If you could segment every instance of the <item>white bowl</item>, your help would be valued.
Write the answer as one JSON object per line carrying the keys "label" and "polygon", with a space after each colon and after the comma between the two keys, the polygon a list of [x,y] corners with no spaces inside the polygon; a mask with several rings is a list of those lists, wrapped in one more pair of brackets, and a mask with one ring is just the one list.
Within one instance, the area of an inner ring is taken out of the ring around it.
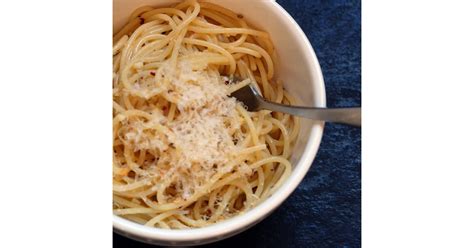
{"label": "white bowl", "polygon": [[[230,0],[211,0],[213,2],[243,15],[246,21],[257,28],[269,33],[274,44],[279,58],[276,68],[276,77],[283,80],[285,88],[303,104],[309,106],[325,107],[326,103],[323,76],[315,53],[307,37],[292,17],[277,3],[271,0],[244,0],[240,1]],[[207,227],[184,230],[171,230],[149,227],[139,224],[117,216],[113,216],[113,223],[114,231],[127,237],[147,243],[163,245],[198,245],[218,241],[244,231],[262,220],[278,207],[295,189],[308,171],[317,152],[322,136],[324,123],[301,119],[301,130],[291,159],[294,169],[291,175],[287,180],[274,194],[257,206],[243,214]],[[114,31],[124,25],[130,13],[135,9],[143,5],[160,6],[167,6],[178,1],[172,0],[114,0]]]}

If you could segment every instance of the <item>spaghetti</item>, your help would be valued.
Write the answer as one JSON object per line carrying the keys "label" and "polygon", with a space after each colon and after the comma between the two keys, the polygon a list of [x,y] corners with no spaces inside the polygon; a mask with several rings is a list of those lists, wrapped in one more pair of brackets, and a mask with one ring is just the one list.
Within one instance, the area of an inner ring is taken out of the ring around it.
{"label": "spaghetti", "polygon": [[[269,111],[249,112],[229,94],[248,84],[256,85],[265,98],[278,103],[293,104],[294,100],[283,88],[282,83],[274,78],[274,48],[267,33],[253,29],[238,15],[229,10],[214,4],[189,0],[168,8],[141,7],[132,13],[128,22],[113,38],[113,208],[114,214],[148,226],[176,229],[203,227],[245,212],[271,195],[291,173],[290,155],[299,131],[298,119],[288,115]],[[240,82],[234,83],[232,78],[243,78]]]}

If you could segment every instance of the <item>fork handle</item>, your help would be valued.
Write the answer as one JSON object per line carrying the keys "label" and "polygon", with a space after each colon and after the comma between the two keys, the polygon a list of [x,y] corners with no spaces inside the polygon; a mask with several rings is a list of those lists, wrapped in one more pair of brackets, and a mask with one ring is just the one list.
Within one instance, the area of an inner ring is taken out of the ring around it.
{"label": "fork handle", "polygon": [[263,101],[261,105],[261,108],[270,110],[274,111],[316,120],[332,122],[350,125],[358,127],[362,126],[361,125],[361,107],[347,108],[320,108],[310,107],[292,106]]}

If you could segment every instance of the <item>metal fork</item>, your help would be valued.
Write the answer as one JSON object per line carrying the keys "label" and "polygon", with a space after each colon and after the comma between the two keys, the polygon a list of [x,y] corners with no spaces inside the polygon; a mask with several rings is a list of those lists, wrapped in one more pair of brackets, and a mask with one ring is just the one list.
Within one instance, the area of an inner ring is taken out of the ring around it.
{"label": "metal fork", "polygon": [[274,111],[316,120],[332,122],[350,125],[360,127],[361,125],[361,107],[347,108],[320,108],[312,107],[294,106],[286,105],[270,102],[264,99],[253,85],[249,84],[231,94],[234,97],[245,105],[246,105],[249,111],[268,110]]}

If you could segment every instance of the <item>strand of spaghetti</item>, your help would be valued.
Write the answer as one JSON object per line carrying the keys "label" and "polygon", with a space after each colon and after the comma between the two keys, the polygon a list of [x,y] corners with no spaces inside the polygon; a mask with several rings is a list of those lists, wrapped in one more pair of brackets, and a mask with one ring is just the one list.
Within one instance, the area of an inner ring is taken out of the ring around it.
{"label": "strand of spaghetti", "polygon": [[263,137],[264,138],[261,134],[262,133],[261,131],[263,126],[263,122],[267,113],[264,111],[258,111],[257,113],[256,126],[255,124],[258,133],[259,133],[260,142],[263,143],[264,143]]}
{"label": "strand of spaghetti", "polygon": [[272,100],[278,103],[282,103],[283,99],[283,95],[284,91],[283,90],[283,86],[281,82],[282,81],[277,81],[276,85],[277,89],[276,91],[277,95],[276,93],[276,98]]}
{"label": "strand of spaghetti", "polygon": [[268,99],[272,99],[272,97],[274,94],[273,90],[269,83],[267,76],[266,71],[262,62],[260,59],[256,59],[256,64],[261,77],[261,82],[263,90],[263,94],[264,98]]}
{"label": "strand of spaghetti", "polygon": [[257,169],[258,181],[257,188],[255,192],[255,195],[261,198],[261,195],[263,191],[264,187],[265,174],[264,173],[262,168],[260,167],[258,168]]}
{"label": "strand of spaghetti", "polygon": [[140,175],[146,175],[149,173],[145,170],[141,169],[139,164],[135,163],[133,160],[133,156],[132,149],[127,145],[125,145],[124,148],[124,156],[126,163],[127,166],[136,173]]}
{"label": "strand of spaghetti", "polygon": [[135,108],[130,100],[130,96],[131,97],[128,93],[123,93],[121,99],[123,101],[124,105],[127,110],[134,110]]}
{"label": "strand of spaghetti", "polygon": [[156,9],[150,6],[144,6],[139,8],[138,8],[130,14],[129,21],[130,21],[138,17],[141,17],[142,14],[153,10]]}
{"label": "strand of spaghetti", "polygon": [[171,217],[168,217],[168,221],[170,225],[171,226],[181,229],[189,229],[189,226],[187,226],[182,223],[173,217],[173,216],[169,216]]}
{"label": "strand of spaghetti", "polygon": [[173,16],[172,19],[173,19],[175,23],[181,23],[182,20],[177,16]]}
{"label": "strand of spaghetti", "polygon": [[159,51],[164,47],[168,45],[173,44],[174,41],[169,39],[169,35],[168,34],[166,38],[157,40],[149,43],[137,52],[134,55],[132,59],[137,59],[137,60],[144,57],[155,54],[154,51]]}
{"label": "strand of spaghetti", "polygon": [[284,144],[283,148],[283,152],[282,156],[288,159],[290,155],[290,151],[289,149],[290,147],[288,133],[287,129],[285,128],[281,122],[276,119],[272,118],[271,121],[272,123],[280,129],[281,133],[280,141],[281,140],[282,140]]}
{"label": "strand of spaghetti", "polygon": [[118,41],[113,47],[113,55],[115,55],[119,53],[119,52],[123,47],[127,41],[129,36],[125,35],[121,37]]}
{"label": "strand of spaghetti", "polygon": [[[130,64],[126,66],[122,72],[120,81],[123,86],[131,95],[138,96],[138,97],[148,99],[152,97],[157,94],[161,93],[161,89],[159,87],[148,89],[145,93],[137,83],[133,87],[130,82],[133,82],[137,80],[145,75],[150,75],[146,71],[139,74],[135,74],[130,79],[126,73],[136,66],[134,64]],[[131,107],[128,109],[134,108],[130,106],[127,107]]]}
{"label": "strand of spaghetti", "polygon": [[125,108],[124,108],[119,104],[117,102],[113,101],[113,106],[114,110],[118,112],[119,113],[121,113],[126,111]]}
{"label": "strand of spaghetti", "polygon": [[185,211],[179,210],[173,210],[163,213],[160,214],[148,221],[145,225],[148,226],[153,226],[159,221],[168,217],[172,215],[179,214],[184,212],[185,214]]}
{"label": "strand of spaghetti", "polygon": [[283,174],[282,174],[277,182],[271,186],[271,187],[267,194],[262,194],[262,197],[268,197],[268,196],[273,194],[276,190],[280,188],[284,181],[288,178],[289,178],[291,171],[291,166],[288,162],[288,164],[283,164],[285,165],[285,169]]}
{"label": "strand of spaghetti", "polygon": [[257,152],[258,151],[266,149],[266,145],[264,144],[260,144],[262,145],[258,145],[251,147],[246,148],[242,150],[237,153],[238,156],[243,155],[244,155]]}
{"label": "strand of spaghetti", "polygon": [[172,18],[168,15],[162,14],[157,14],[155,15],[154,15],[147,20],[147,22],[149,22],[157,20],[162,20],[168,22],[172,29],[176,29],[177,27],[177,22]]}
{"label": "strand of spaghetti", "polygon": [[[230,211],[238,211],[235,207],[237,203],[237,200],[241,198],[238,196],[242,195],[242,194],[241,190],[236,190],[236,192],[235,190],[230,198],[229,204],[229,207],[225,210]],[[239,209],[242,208],[241,206]]]}
{"label": "strand of spaghetti", "polygon": [[140,214],[152,214],[157,212],[156,210],[149,208],[142,207],[138,207],[136,208],[119,209],[115,209],[113,212],[114,214],[119,215],[123,215]]}
{"label": "strand of spaghetti", "polygon": [[208,2],[204,2],[200,3],[202,8],[204,9],[208,9],[213,10],[219,13],[221,13],[230,17],[234,18],[238,18],[237,14],[236,14],[232,11],[219,5]]}
{"label": "strand of spaghetti", "polygon": [[[145,198],[153,194],[157,191],[156,187],[153,186],[151,187],[146,188],[146,187],[140,189],[144,189],[143,190],[139,192],[135,192],[137,197],[144,198]],[[150,186],[149,184],[148,186]],[[129,193],[131,193],[130,191]]]}
{"label": "strand of spaghetti", "polygon": [[159,209],[159,203],[157,203],[149,199],[147,198],[149,197],[141,197],[142,201],[149,207],[152,209],[153,209],[158,213],[164,212]]}
{"label": "strand of spaghetti", "polygon": [[[247,40],[248,34],[240,34],[240,38],[235,41],[227,43],[225,42],[218,42],[218,46],[219,45],[225,48],[236,47],[241,45]],[[194,24],[197,26],[205,28],[219,28],[219,26],[202,21],[198,19],[196,19],[191,23]],[[239,20],[239,24],[240,24],[242,28],[248,28],[248,27],[245,22]]]}
{"label": "strand of spaghetti", "polygon": [[[199,8],[201,4],[198,4],[199,3],[195,0],[187,0],[179,4],[173,7],[180,10],[187,6],[189,7],[191,5],[196,5],[197,3],[199,6]],[[188,11],[189,8],[186,10]]]}
{"label": "strand of spaghetti", "polygon": [[138,214],[136,215],[131,215],[127,216],[127,218],[139,224],[140,224],[144,225],[146,222],[146,220],[145,219],[138,216]]}
{"label": "strand of spaghetti", "polygon": [[117,192],[121,192],[133,190],[146,185],[151,181],[149,180],[145,179],[131,184],[123,185],[118,185],[114,184],[113,186],[113,190]]}
{"label": "strand of spaghetti", "polygon": [[204,8],[203,8],[200,13],[203,17],[207,17],[219,23],[220,24],[216,26],[233,27],[239,24],[234,20],[231,19],[226,16],[219,14],[219,12],[211,11]]}
{"label": "strand of spaghetti", "polygon": [[299,118],[295,117],[292,117],[293,123],[293,125],[290,130],[291,130],[289,137],[290,141],[290,142],[294,142],[297,138],[300,128],[300,122]]}
{"label": "strand of spaghetti", "polygon": [[203,46],[216,51],[218,52],[229,59],[230,71],[229,73],[232,74],[235,72],[236,66],[236,62],[230,53],[221,47],[218,46],[209,42],[204,41],[195,39],[185,38],[183,40],[184,43]]}
{"label": "strand of spaghetti", "polygon": [[228,205],[230,198],[235,189],[235,186],[229,186],[222,198],[223,198],[221,202],[219,204],[218,208],[213,214],[209,220],[211,222],[218,220],[216,219],[223,215],[222,214],[224,210]]}
{"label": "strand of spaghetti", "polygon": [[160,228],[166,229],[170,229],[170,226],[166,223],[161,220],[157,222],[157,223]]}
{"label": "strand of spaghetti", "polygon": [[273,77],[274,73],[274,69],[273,62],[269,54],[263,49],[261,47],[251,43],[246,42],[242,44],[242,47],[244,47],[255,51],[260,54],[264,58],[267,65],[268,70],[267,71],[267,76],[270,81]]}
{"label": "strand of spaghetti", "polygon": [[275,56],[276,55],[274,51],[274,46],[269,37],[255,37],[256,44],[260,46],[268,52],[274,61],[278,61]]}
{"label": "strand of spaghetti", "polygon": [[176,67],[177,65],[177,59],[179,51],[185,35],[188,29],[184,28],[179,35],[176,41],[175,40],[173,51],[170,60],[173,67]]}
{"label": "strand of spaghetti", "polygon": [[199,227],[206,226],[207,224],[205,221],[201,220],[194,220],[190,218],[183,215],[177,215],[176,218],[189,226],[194,227]]}
{"label": "strand of spaghetti", "polygon": [[215,208],[214,208],[217,197],[217,195],[220,191],[223,188],[221,187],[217,188],[219,189],[211,190],[209,197],[208,204],[208,208],[211,213],[214,212],[215,212]]}
{"label": "strand of spaghetti", "polygon": [[[137,43],[133,49],[133,53],[136,54],[140,48],[141,48],[146,45],[147,42],[153,42],[153,41],[162,39],[166,38],[166,35],[160,34],[152,34],[151,32],[147,32],[147,35],[140,37],[140,39],[134,43]],[[163,28],[163,30],[166,30],[166,28]],[[171,29],[171,27],[168,28]]]}
{"label": "strand of spaghetti", "polygon": [[[146,61],[145,57],[143,60],[143,62],[147,62],[147,63],[143,65],[143,70],[149,70],[151,75],[151,70],[156,73],[156,70],[160,68],[164,63],[161,60],[157,62],[156,61],[152,62]],[[168,50],[170,50],[169,53],[171,53],[171,49]]]}
{"label": "strand of spaghetti", "polygon": [[229,59],[223,56],[211,56],[209,57],[202,57],[189,59],[189,61],[193,64],[197,64],[199,65],[205,63],[203,64],[212,65],[210,64],[217,65],[224,65],[228,64]]}
{"label": "strand of spaghetti", "polygon": [[143,164],[145,160],[146,150],[140,150],[139,152],[139,156],[137,162],[135,163],[139,164]]}
{"label": "strand of spaghetti", "polygon": [[[246,198],[248,202],[248,204],[252,205],[253,203],[257,198],[253,193],[249,183],[241,178],[240,179],[230,182],[229,185],[233,185],[242,190],[246,196]],[[240,194],[240,192],[237,192],[237,194]],[[233,205],[231,204],[230,204],[231,206]]]}
{"label": "strand of spaghetti", "polygon": [[248,48],[242,47],[230,47],[229,50],[232,53],[242,53],[251,55],[257,58],[261,58],[262,57],[261,53],[258,52],[254,50]]}
{"label": "strand of spaghetti", "polygon": [[114,133],[115,135],[117,128],[118,130],[119,123],[126,119],[126,116],[122,114],[119,114],[115,116],[113,120]]}
{"label": "strand of spaghetti", "polygon": [[118,196],[114,194],[113,196],[113,200],[115,204],[117,204],[121,205],[125,207],[132,208],[137,208],[142,207],[142,205],[135,203],[122,197]]}
{"label": "strand of spaghetti", "polygon": [[[160,184],[156,193],[157,203],[160,204],[164,204],[166,202],[166,198],[164,193],[166,189],[171,183],[171,181],[167,181]],[[156,208],[158,208],[154,205],[153,205],[150,207]]]}
{"label": "strand of spaghetti", "polygon": [[201,213],[200,213],[202,206],[201,206],[203,202],[204,197],[202,197],[198,199],[195,204],[193,208],[193,215],[194,219],[201,219]]}
{"label": "strand of spaghetti", "polygon": [[[246,69],[242,62],[243,61],[238,59],[240,58],[238,56],[234,56],[237,54],[233,54],[233,57],[237,60],[239,60],[237,64],[238,74],[239,77],[241,78],[245,78],[247,77],[246,73]],[[227,90],[229,91],[232,89]],[[242,55],[244,54],[239,54]],[[231,87],[233,86],[232,84]]]}
{"label": "strand of spaghetti", "polygon": [[251,80],[250,79],[246,79],[238,83],[234,84],[233,84],[228,88],[227,92],[229,95],[234,92],[250,84],[251,82]]}
{"label": "strand of spaghetti", "polygon": [[273,128],[273,126],[271,122],[268,120],[266,119],[262,121],[262,128],[260,130],[260,135],[265,135],[271,132]]}
{"label": "strand of spaghetti", "polygon": [[139,18],[135,18],[127,23],[124,27],[115,34],[114,34],[113,38],[113,42],[114,44],[125,35],[126,35],[133,31],[131,30],[135,30],[140,26],[141,22],[141,19]]}
{"label": "strand of spaghetti", "polygon": [[291,169],[291,165],[288,160],[280,156],[272,156],[258,161],[250,165],[250,168],[255,169],[265,164],[270,163],[274,163],[274,162],[286,165]]}
{"label": "strand of spaghetti", "polygon": [[[242,60],[238,61],[241,62],[237,64],[239,65],[240,64],[249,65],[250,63],[249,57],[252,57],[248,55],[246,55],[242,57],[243,61]],[[245,67],[247,67],[246,69],[248,70],[248,66]]]}
{"label": "strand of spaghetti", "polygon": [[150,35],[154,35],[156,34],[165,35],[164,33],[168,32],[172,30],[172,27],[169,25],[156,25],[152,27],[151,27],[145,31]]}
{"label": "strand of spaghetti", "polygon": [[158,61],[160,62],[164,60],[170,55],[171,55],[174,43],[174,41],[172,41],[165,49],[165,50],[160,53],[160,54],[156,56],[152,56],[136,58],[139,60],[150,64],[148,64],[144,66],[144,69],[148,68],[147,65],[149,66],[153,63],[148,63],[153,61],[154,62]]}
{"label": "strand of spaghetti", "polygon": [[192,31],[197,33],[216,34],[226,34],[230,35],[245,34],[267,38],[268,34],[264,32],[255,30],[248,28],[205,28],[194,26],[190,26],[188,31]]}
{"label": "strand of spaghetti", "polygon": [[[290,136],[289,137],[291,141],[297,140],[295,139],[297,138],[300,128],[300,120],[298,117],[292,116],[291,117],[291,118],[293,122],[293,127],[289,130],[291,130]],[[297,103],[296,99],[285,91],[283,91],[284,98],[288,99],[288,104],[292,105],[296,105]],[[290,117],[289,114],[288,117]]]}
{"label": "strand of spaghetti", "polygon": [[113,167],[113,174],[119,176],[125,176],[130,172],[130,168],[118,167],[115,165]]}
{"label": "strand of spaghetti", "polygon": [[275,141],[270,135],[266,135],[265,138],[266,143],[269,147],[272,154],[278,154],[275,142],[273,141]]}
{"label": "strand of spaghetti", "polygon": [[120,64],[120,68],[125,68],[125,64],[129,61],[132,55],[133,55],[130,50],[134,42],[142,33],[147,27],[152,26],[157,24],[159,22],[153,21],[155,22],[150,22],[139,26],[133,33],[127,41],[123,48],[121,52],[122,53],[121,58]]}
{"label": "strand of spaghetti", "polygon": [[273,175],[271,178],[271,179],[267,185],[268,185],[268,188],[267,186],[262,194],[263,197],[267,196],[268,192],[272,189],[272,185],[275,185],[278,180],[280,179],[283,174],[285,170],[285,167],[278,164],[278,165],[274,171]]}
{"label": "strand of spaghetti", "polygon": [[174,117],[176,110],[176,104],[172,103],[171,103],[168,114],[168,121],[172,121],[174,118]]}
{"label": "strand of spaghetti", "polygon": [[132,110],[128,110],[121,113],[121,114],[127,118],[134,117],[142,117],[147,119],[148,120],[154,119],[152,118],[154,117],[150,114],[144,111],[138,109],[134,109]]}
{"label": "strand of spaghetti", "polygon": [[244,175],[236,174],[230,174],[226,177],[224,177],[213,185],[210,189],[211,190],[215,190],[219,188],[224,187],[226,185],[227,185],[234,180],[235,180],[243,176]]}
{"label": "strand of spaghetti", "polygon": [[196,52],[192,51],[194,52],[189,52],[188,54],[184,55],[181,56],[181,59],[186,60],[199,60],[207,58],[227,58],[222,55],[221,54],[208,51],[204,52]]}
{"label": "strand of spaghetti", "polygon": [[[283,147],[284,143],[284,141],[279,139],[277,140],[271,137],[271,136],[272,135],[268,136],[268,139],[274,144],[272,145],[279,146]],[[278,127],[274,127],[275,130],[278,130]]]}
{"label": "strand of spaghetti", "polygon": [[176,15],[184,19],[186,18],[186,14],[182,11],[175,8],[162,8],[156,9],[152,8],[152,9],[141,14],[140,15],[141,19],[142,17],[147,23],[150,19],[148,18],[151,18],[158,14],[165,14],[172,15]]}
{"label": "strand of spaghetti", "polygon": [[285,159],[286,162],[280,164],[284,165],[284,169],[283,173],[279,178],[277,176],[273,177],[273,179],[278,178],[277,181],[273,184],[269,184],[269,186],[262,194],[262,199],[264,199],[270,195],[273,194],[274,191],[279,188],[283,181],[288,178],[291,172],[291,164],[286,160]]}
{"label": "strand of spaghetti", "polygon": [[[197,2],[193,1],[190,2],[195,2],[193,12],[174,29],[168,34],[166,38],[161,40],[155,44],[151,43],[150,46],[146,47],[146,46],[136,55],[140,56],[151,52],[153,52],[151,51],[157,48],[153,46],[163,46],[167,44],[167,43],[178,35],[181,30],[187,26],[190,22],[196,18],[200,10],[200,6]],[[190,1],[185,2],[186,3]]]}
{"label": "strand of spaghetti", "polygon": [[118,75],[114,72],[117,71],[119,68],[119,64],[121,56],[121,54],[118,54],[114,56],[113,63],[113,71],[114,69],[113,77],[113,81],[114,91],[118,85]]}
{"label": "strand of spaghetti", "polygon": [[258,140],[258,136],[256,132],[256,130],[254,124],[246,110],[240,105],[237,105],[237,109],[243,117],[249,129],[254,145],[258,145],[259,144]]}
{"label": "strand of spaghetti", "polygon": [[[122,191],[124,192],[118,191],[114,192],[114,194],[115,194],[122,197],[134,199],[134,200],[138,199],[139,195],[142,191],[143,190],[147,188],[149,186],[143,186],[143,187],[131,190],[132,191]],[[124,182],[127,184],[132,184],[134,180],[128,177],[123,177],[122,180]]]}

